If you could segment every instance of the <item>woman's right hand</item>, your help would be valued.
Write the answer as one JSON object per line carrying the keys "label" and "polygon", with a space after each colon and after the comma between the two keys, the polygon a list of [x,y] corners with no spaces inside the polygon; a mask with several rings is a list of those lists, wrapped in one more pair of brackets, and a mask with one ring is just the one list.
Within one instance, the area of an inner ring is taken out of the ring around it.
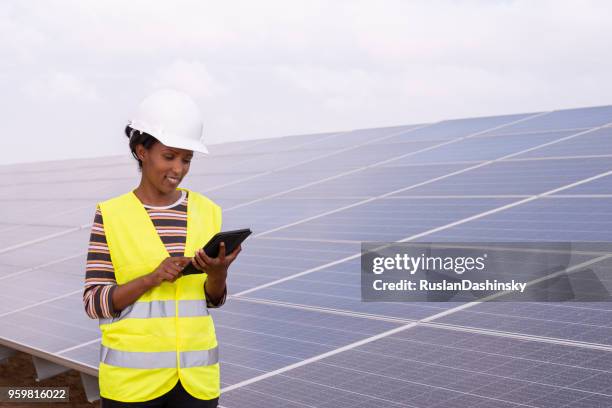
{"label": "woman's right hand", "polygon": [[163,260],[157,268],[153,272],[148,275],[150,285],[153,287],[160,285],[164,281],[174,282],[177,278],[181,276],[180,272],[191,260],[191,258],[178,256],[174,257],[169,257]]}

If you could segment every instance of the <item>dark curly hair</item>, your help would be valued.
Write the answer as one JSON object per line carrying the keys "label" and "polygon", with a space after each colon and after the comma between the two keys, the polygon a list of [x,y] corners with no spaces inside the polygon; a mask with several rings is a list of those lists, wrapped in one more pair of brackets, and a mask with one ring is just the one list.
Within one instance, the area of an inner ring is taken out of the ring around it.
{"label": "dark curly hair", "polygon": [[136,153],[136,145],[142,144],[145,149],[149,150],[158,140],[153,136],[147,133],[136,130],[132,128],[128,125],[125,129],[125,133],[129,140],[129,146],[131,151],[134,158],[138,161],[139,171],[142,171],[142,161],[138,157]]}

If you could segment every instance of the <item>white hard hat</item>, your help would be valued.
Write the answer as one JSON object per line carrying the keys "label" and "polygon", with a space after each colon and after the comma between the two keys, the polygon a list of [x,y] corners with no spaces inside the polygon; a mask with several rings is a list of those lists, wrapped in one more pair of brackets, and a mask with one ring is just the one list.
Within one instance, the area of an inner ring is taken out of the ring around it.
{"label": "white hard hat", "polygon": [[185,93],[170,89],[163,89],[154,92],[145,98],[140,104],[134,115],[128,122],[128,127],[149,134],[157,139],[166,146],[196,151],[208,154],[208,150],[201,140],[203,135],[203,121],[198,107],[191,97]]}

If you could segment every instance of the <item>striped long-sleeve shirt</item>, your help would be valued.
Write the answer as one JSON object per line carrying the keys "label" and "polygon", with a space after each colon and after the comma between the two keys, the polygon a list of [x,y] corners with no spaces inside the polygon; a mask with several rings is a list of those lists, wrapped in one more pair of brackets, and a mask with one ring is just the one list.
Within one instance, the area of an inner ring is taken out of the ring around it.
{"label": "striped long-sleeve shirt", "polygon": [[[87,258],[84,294],[83,301],[85,310],[89,317],[95,319],[117,317],[120,313],[113,309],[112,299],[113,293],[117,286],[112,262],[105,235],[102,215],[98,205],[95,214],[94,221],[91,232]],[[181,189],[182,193],[180,200],[166,207],[155,207],[143,204],[170,256],[184,256],[187,228],[187,191]],[[219,307],[225,303],[227,289],[218,303],[213,303],[207,293],[207,305],[211,308]]]}

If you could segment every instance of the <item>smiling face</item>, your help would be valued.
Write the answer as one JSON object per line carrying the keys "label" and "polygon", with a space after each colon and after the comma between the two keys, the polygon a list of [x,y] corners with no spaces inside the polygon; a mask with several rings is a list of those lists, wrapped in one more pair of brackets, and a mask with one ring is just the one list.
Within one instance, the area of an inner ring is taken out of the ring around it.
{"label": "smiling face", "polygon": [[136,152],[142,162],[142,176],[150,184],[163,194],[170,194],[175,191],[182,180],[187,174],[189,170],[191,160],[193,156],[193,151],[166,146],[159,141],[148,149],[141,145],[136,145]]}

